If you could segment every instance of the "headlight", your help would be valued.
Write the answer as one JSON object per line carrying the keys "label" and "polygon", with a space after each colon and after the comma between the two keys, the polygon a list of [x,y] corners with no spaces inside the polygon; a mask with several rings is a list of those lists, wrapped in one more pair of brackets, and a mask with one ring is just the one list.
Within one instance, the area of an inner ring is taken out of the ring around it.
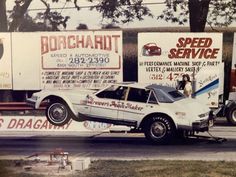
{"label": "headlight", "polygon": [[198,115],[200,118],[208,117],[209,116],[209,112],[208,112],[206,113],[205,113]]}

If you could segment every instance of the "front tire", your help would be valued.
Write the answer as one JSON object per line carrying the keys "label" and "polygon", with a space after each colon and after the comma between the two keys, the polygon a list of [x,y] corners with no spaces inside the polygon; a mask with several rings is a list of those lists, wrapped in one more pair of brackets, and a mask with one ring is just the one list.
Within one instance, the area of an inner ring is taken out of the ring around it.
{"label": "front tire", "polygon": [[48,121],[52,124],[56,126],[62,126],[68,123],[71,118],[71,112],[69,108],[66,103],[62,102],[54,102],[47,107],[46,112],[46,116]]}
{"label": "front tire", "polygon": [[228,112],[227,118],[229,123],[233,125],[236,125],[236,105],[235,104],[231,106],[230,105]]}
{"label": "front tire", "polygon": [[173,124],[167,117],[161,116],[154,116],[147,120],[147,121],[144,128],[144,132],[146,139],[155,144],[165,144],[170,142],[173,138],[175,130],[175,128]]}

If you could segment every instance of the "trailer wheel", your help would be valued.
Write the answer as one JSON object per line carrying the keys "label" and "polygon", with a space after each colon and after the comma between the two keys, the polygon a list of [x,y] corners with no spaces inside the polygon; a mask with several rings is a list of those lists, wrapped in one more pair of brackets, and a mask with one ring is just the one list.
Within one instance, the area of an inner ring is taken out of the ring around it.
{"label": "trailer wheel", "polygon": [[144,127],[144,132],[146,139],[155,144],[164,144],[169,143],[172,139],[174,135],[175,128],[173,124],[167,117],[161,116],[157,115],[159,116],[154,116],[147,120],[147,121]]}
{"label": "trailer wheel", "polygon": [[235,104],[231,106],[230,106],[228,111],[227,118],[230,124],[231,123],[232,125],[236,125],[236,105]]}
{"label": "trailer wheel", "polygon": [[52,124],[56,126],[62,126],[68,123],[71,118],[71,113],[70,109],[67,105],[66,103],[62,102],[54,102],[48,106],[46,110],[46,116],[48,121]]}

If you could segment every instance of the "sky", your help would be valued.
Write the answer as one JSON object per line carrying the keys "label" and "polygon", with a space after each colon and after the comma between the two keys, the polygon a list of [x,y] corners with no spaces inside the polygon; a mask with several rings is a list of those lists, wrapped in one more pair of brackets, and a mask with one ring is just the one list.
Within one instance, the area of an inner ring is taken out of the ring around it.
{"label": "sky", "polygon": [[[77,26],[81,23],[83,23],[87,25],[89,29],[100,29],[102,25],[103,24],[107,24],[110,22],[107,20],[102,20],[101,14],[99,13],[95,10],[91,11],[87,8],[82,8],[79,12],[75,9],[71,9],[57,10],[57,12],[61,12],[63,15],[67,15],[71,17],[67,24],[68,25],[66,29],[67,30],[75,30]],[[117,25],[123,28],[130,28],[149,27],[157,27],[162,26],[160,27],[169,26],[177,26],[174,24],[164,22],[166,21],[160,20],[156,20],[155,18],[147,17],[142,21],[140,21],[136,20],[127,24],[122,24],[124,25],[119,24]],[[148,6],[154,15],[159,15],[165,7],[165,3],[164,5],[165,0],[144,0],[144,3],[155,3],[157,2],[162,4],[156,4],[148,5]],[[41,12],[40,11],[30,10],[31,9],[40,9],[40,8],[44,9],[45,7],[41,1],[37,0],[33,0],[29,8],[29,13],[33,18],[37,12]],[[52,4],[51,7],[59,8],[66,7],[74,7],[74,3],[67,3],[65,6],[65,3],[61,2]],[[79,5],[83,7],[84,6],[89,6],[98,4],[96,2],[92,3],[89,2],[85,0],[79,0]],[[14,5],[14,1],[12,0],[7,0],[6,7],[7,5],[7,10],[12,10],[12,9]]]}
{"label": "sky", "polygon": [[[102,20],[101,14],[96,11],[97,10],[90,11],[89,8],[82,8],[79,12],[75,9],[71,9],[57,10],[57,12],[61,12],[62,14],[63,15],[72,17],[68,21],[66,30],[75,30],[77,26],[81,23],[87,25],[89,29],[100,29],[102,25],[103,24],[107,24],[110,22],[107,20]],[[151,27],[169,27],[178,26],[178,24],[174,24],[169,22],[165,22],[164,20],[157,20],[154,18],[149,17],[145,17],[143,21],[140,21],[136,20],[127,24],[116,24],[119,26],[123,28],[130,28]],[[143,0],[144,3],[161,3],[159,4],[155,4],[147,5],[151,11],[154,15],[155,16],[160,15],[165,7],[165,1],[167,0]],[[39,0],[33,0],[29,8],[29,14],[33,17],[34,17],[36,13],[41,11],[36,11],[32,9],[44,9],[45,7],[41,1]],[[51,7],[59,8],[66,7],[74,7],[74,3],[63,3],[66,1],[62,0],[57,3],[51,3]],[[96,1],[93,3],[91,3],[86,0],[78,0],[80,7],[95,5],[97,4]],[[12,10],[12,9],[14,5],[14,0],[7,0],[7,10]],[[183,26],[189,26],[188,22]],[[230,26],[236,26],[236,23],[234,23]],[[49,2],[52,0],[46,0]]]}

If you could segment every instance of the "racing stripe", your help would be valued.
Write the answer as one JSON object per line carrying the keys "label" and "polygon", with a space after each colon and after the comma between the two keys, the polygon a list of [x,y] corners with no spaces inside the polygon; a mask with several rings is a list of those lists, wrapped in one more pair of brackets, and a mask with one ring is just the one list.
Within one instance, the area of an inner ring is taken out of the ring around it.
{"label": "racing stripe", "polygon": [[200,95],[209,91],[217,88],[218,86],[219,88],[219,78],[215,80],[210,83],[197,91],[192,95],[196,96]]}

